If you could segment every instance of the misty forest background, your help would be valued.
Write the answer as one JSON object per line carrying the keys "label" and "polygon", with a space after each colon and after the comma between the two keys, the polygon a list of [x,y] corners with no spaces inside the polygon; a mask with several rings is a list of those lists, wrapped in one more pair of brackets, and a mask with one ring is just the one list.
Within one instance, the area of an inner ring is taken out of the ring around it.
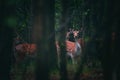
{"label": "misty forest background", "polygon": [[[0,80],[120,80],[120,50],[119,46],[120,36],[120,5],[118,0],[0,0]],[[84,46],[82,54],[79,61],[79,64],[75,65],[68,63],[65,56],[66,50],[65,41],[65,32],[70,28],[76,29],[78,30],[83,28],[83,34]],[[22,43],[33,43],[37,45],[37,50],[35,54],[30,55],[26,54],[24,58],[18,63],[16,63],[13,44],[16,37],[20,37]],[[57,51],[55,43],[58,39],[61,51],[60,57],[61,61],[58,67]]]}

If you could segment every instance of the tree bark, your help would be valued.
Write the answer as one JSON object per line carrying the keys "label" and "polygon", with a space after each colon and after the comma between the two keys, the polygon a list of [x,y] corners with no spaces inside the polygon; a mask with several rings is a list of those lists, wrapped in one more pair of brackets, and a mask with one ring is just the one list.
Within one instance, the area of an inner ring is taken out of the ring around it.
{"label": "tree bark", "polygon": [[69,9],[69,1],[67,0],[62,0],[62,13],[61,11],[62,16],[60,22],[60,26],[59,39],[60,53],[60,72],[61,80],[68,80],[67,73],[67,67],[66,54],[66,43],[65,42],[66,38],[65,37],[68,25],[69,19],[71,19],[67,16],[69,16],[68,11],[69,13],[68,7]]}
{"label": "tree bark", "polygon": [[0,68],[0,75],[1,73],[0,78],[0,80],[11,80],[10,75],[11,66],[12,66],[14,58],[13,49],[13,42],[14,32],[12,28],[10,28],[15,26],[13,24],[12,26],[7,23],[7,19],[8,19],[13,17],[15,13],[13,12],[15,12],[15,8],[14,4],[8,5],[6,0],[2,1],[4,0],[0,1],[0,12],[1,10],[0,15],[0,65],[1,63]]}
{"label": "tree bark", "polygon": [[33,34],[33,43],[34,41],[37,45],[37,52],[36,67],[36,80],[49,80],[50,78],[50,70],[54,68],[56,68],[57,63],[56,54],[57,56],[55,42],[54,26],[54,0],[35,0],[33,4],[34,4],[34,19]]}

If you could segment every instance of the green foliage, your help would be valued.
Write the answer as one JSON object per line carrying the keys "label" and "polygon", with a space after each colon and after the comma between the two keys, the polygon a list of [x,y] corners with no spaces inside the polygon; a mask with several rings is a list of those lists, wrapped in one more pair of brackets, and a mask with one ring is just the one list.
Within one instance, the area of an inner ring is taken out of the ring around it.
{"label": "green foliage", "polygon": [[87,67],[89,66],[84,66],[83,71],[83,73],[89,73],[90,72],[90,68]]}
{"label": "green foliage", "polygon": [[17,5],[16,10],[16,16],[18,19],[17,18],[17,23],[16,30],[20,33],[24,31],[25,31],[26,28],[30,25],[32,24],[30,22],[32,14],[31,13],[31,1],[29,0],[24,0],[26,1],[22,0],[17,0],[16,5]]}
{"label": "green foliage", "polygon": [[60,69],[54,69],[50,71],[50,76],[60,76],[60,74],[58,73],[60,73],[59,70]]}
{"label": "green foliage", "polygon": [[27,71],[29,72],[33,72],[34,74],[35,68],[35,61],[31,61],[30,63],[31,64],[27,66]]}
{"label": "green foliage", "polygon": [[61,15],[62,8],[60,0],[56,0],[55,5],[55,29],[56,31],[59,27],[59,26],[60,22],[59,24]]}
{"label": "green foliage", "polygon": [[86,15],[85,16],[89,14],[90,9],[88,9],[82,13],[84,14],[82,15]]}
{"label": "green foliage", "polygon": [[6,24],[11,27],[15,28],[17,24],[17,17],[10,16],[12,17],[8,17],[5,21]]}
{"label": "green foliage", "polygon": [[72,62],[68,61],[67,66],[68,73],[69,71],[76,72],[77,71],[78,65],[79,64],[74,64],[73,66]]}
{"label": "green foliage", "polygon": [[88,42],[90,39],[90,37],[88,36],[85,37],[85,42]]}

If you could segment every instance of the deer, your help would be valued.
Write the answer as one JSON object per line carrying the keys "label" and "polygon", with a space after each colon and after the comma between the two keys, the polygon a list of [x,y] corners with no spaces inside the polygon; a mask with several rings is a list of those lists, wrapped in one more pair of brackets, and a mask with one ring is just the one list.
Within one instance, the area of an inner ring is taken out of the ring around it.
{"label": "deer", "polygon": [[[65,42],[66,48],[66,52],[67,50],[66,56],[71,58],[72,62],[72,64],[77,64],[76,57],[80,56],[80,55],[82,52],[81,46],[78,41],[73,42],[66,40]],[[58,59],[59,59],[60,49],[60,47],[57,41],[56,43],[57,51]],[[58,61],[59,61],[59,60],[58,60]]]}

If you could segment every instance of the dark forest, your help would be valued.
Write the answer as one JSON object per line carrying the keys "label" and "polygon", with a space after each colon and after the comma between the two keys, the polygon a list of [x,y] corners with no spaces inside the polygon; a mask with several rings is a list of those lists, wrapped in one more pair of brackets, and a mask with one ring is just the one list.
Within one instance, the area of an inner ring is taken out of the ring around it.
{"label": "dark forest", "polygon": [[120,80],[120,50],[119,46],[120,36],[120,1],[116,0],[0,0],[0,80]]}

